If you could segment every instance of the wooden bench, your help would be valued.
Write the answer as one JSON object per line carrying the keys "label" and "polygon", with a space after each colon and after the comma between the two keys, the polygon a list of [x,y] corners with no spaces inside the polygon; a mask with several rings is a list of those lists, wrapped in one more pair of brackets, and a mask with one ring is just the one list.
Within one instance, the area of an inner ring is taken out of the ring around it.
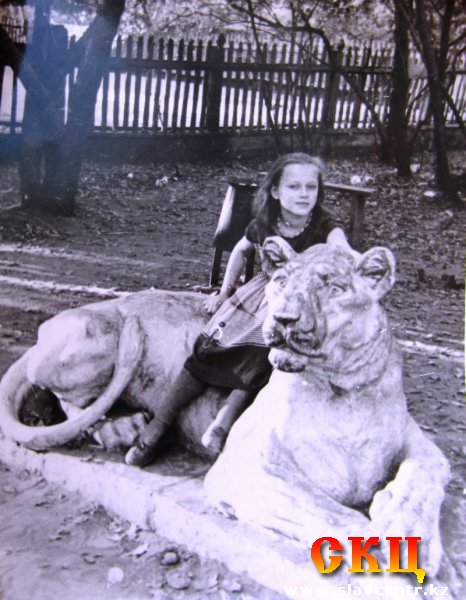
{"label": "wooden bench", "polygon": [[[252,203],[255,192],[258,186],[253,180],[231,180],[229,184],[223,203],[213,242],[214,252],[210,281],[210,286],[218,286],[223,252],[230,252],[243,235],[246,227],[252,218]],[[353,248],[359,249],[361,244],[364,222],[365,199],[376,191],[372,188],[368,188],[325,182],[325,189],[346,193],[351,201],[349,236],[349,241]],[[245,282],[252,277],[255,257],[253,252],[246,265]]]}

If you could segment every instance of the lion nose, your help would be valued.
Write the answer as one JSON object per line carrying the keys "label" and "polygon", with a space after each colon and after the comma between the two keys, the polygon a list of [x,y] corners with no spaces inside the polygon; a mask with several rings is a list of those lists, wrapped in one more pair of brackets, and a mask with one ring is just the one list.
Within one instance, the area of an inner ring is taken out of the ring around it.
{"label": "lion nose", "polygon": [[302,302],[299,295],[284,293],[273,314],[273,319],[284,327],[284,328],[295,323],[300,319]]}
{"label": "lion nose", "polygon": [[294,313],[290,312],[278,312],[273,315],[274,319],[283,326],[285,327],[298,321],[299,319],[299,314]]}

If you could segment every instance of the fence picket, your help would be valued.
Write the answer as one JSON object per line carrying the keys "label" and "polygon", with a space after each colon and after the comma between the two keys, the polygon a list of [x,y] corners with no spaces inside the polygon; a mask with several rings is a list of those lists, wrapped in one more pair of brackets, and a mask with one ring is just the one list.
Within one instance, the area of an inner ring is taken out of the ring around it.
{"label": "fence picket", "polygon": [[[178,113],[180,96],[181,80],[183,77],[183,71],[178,69],[175,76],[174,95],[173,100],[172,123],[172,127],[173,131],[177,130],[178,126]],[[184,59],[184,40],[180,40],[178,47],[178,51],[177,62],[182,63]]]}
{"label": "fence picket", "polygon": [[[144,131],[148,130],[149,126],[149,121],[151,98],[151,93],[154,70],[149,66],[145,70],[145,74],[146,80],[144,89],[143,110],[143,114],[142,127]],[[147,38],[147,43],[146,48],[147,52],[146,61],[148,65],[149,65],[153,59],[154,47],[154,39],[152,35]]]}
{"label": "fence picket", "polygon": [[[191,72],[188,67],[182,71],[184,80],[183,92],[182,101],[180,121],[179,126],[183,130],[187,128],[187,111],[189,98],[189,94],[191,82]],[[186,52],[186,64],[188,65],[193,62],[194,52],[194,42],[190,40],[187,47]]]}
{"label": "fence picket", "polygon": [[[202,132],[207,129],[207,117],[208,95],[210,90],[209,79],[208,75],[209,71],[205,68],[204,72],[202,89],[201,108],[201,122],[200,127]],[[213,45],[211,40],[209,40],[206,46],[205,51],[205,62],[207,63],[211,60],[212,54],[212,49]]]}
{"label": "fence picket", "polygon": [[103,132],[107,130],[107,117],[108,109],[109,73],[107,72],[104,76],[102,82],[102,95],[101,118],[101,124],[100,128]]}
{"label": "fence picket", "polygon": [[141,89],[142,68],[141,65],[143,57],[144,37],[139,36],[136,43],[136,58],[134,70],[134,92],[133,115],[132,128],[135,132],[138,128],[139,120]]}
{"label": "fence picket", "polygon": [[169,109],[170,111],[170,102],[172,90],[172,69],[171,64],[173,60],[174,50],[174,40],[170,38],[167,45],[167,68],[165,74],[164,106],[162,118],[163,122],[163,129],[166,130],[170,129],[172,125],[169,118],[170,116]]}
{"label": "fence picket", "polygon": [[[118,130],[119,126],[120,100],[121,91],[120,86],[121,82],[120,75],[120,69],[117,67],[115,67],[114,74],[114,84],[113,88],[114,90],[113,113],[113,128]],[[115,49],[114,56],[117,62],[121,60],[122,54],[122,41],[121,36],[118,35]]]}
{"label": "fence picket", "polygon": [[[202,124],[201,119],[198,124],[197,117],[198,113],[199,97],[200,88],[203,77],[201,69],[196,67],[194,74],[193,99],[193,107],[191,117],[190,129],[193,130],[200,129]],[[203,56],[203,44],[202,40],[199,40],[196,51],[196,63],[201,63]]]}
{"label": "fence picket", "polygon": [[[315,72],[314,85],[314,95],[311,116],[311,120],[313,128],[316,129],[319,127],[320,121],[323,111],[323,104],[326,76],[325,70],[319,70]],[[321,44],[319,39],[314,39],[311,57],[314,66],[325,66],[325,52]]]}
{"label": "fence picket", "polygon": [[[231,111],[230,104],[232,84],[233,81],[232,76],[232,71],[228,69],[224,71],[223,78],[224,83],[223,90],[223,94],[224,100],[223,104],[224,108],[223,126],[226,130],[230,128]],[[230,65],[233,61],[234,53],[234,45],[231,40],[227,48],[226,63]]]}
{"label": "fence picket", "polygon": [[[282,123],[283,127],[287,128],[289,116],[288,111],[288,105],[290,97],[290,84],[291,86],[290,77],[290,71],[284,68],[283,72],[284,80],[284,93],[283,104]],[[282,63],[288,63],[287,54],[287,49],[286,45],[283,45],[282,52]],[[290,55],[292,52],[292,48],[290,48]]]}
{"label": "fence picket", "polygon": [[[3,97],[4,81],[5,71],[5,67],[4,65],[0,63],[0,105],[1,107]],[[1,125],[1,120],[0,123]]]}
{"label": "fence picket", "polygon": [[[252,129],[258,126],[255,117],[255,113],[257,101],[258,101],[260,106],[262,101],[261,80],[260,74],[250,70],[249,75],[249,83],[250,93],[249,112],[248,127]],[[262,64],[266,62],[263,54],[264,50],[257,45],[255,55],[255,64]]]}
{"label": "fence picket", "polygon": [[[457,73],[454,78],[450,86],[450,92],[451,96],[457,107],[466,105],[466,79],[464,69],[462,75]],[[456,124],[456,120],[451,110],[450,113],[450,117],[448,120],[451,124]]]}
{"label": "fence picket", "polygon": [[[349,126],[349,113],[351,106],[351,91],[348,82],[342,77],[340,77],[340,111],[339,109],[340,118],[338,127],[346,130]],[[346,52],[346,56],[344,58],[344,64],[347,69],[350,65],[351,66],[353,58],[352,57],[352,47],[349,47]]]}
{"label": "fence picket", "polygon": [[10,131],[10,135],[15,133],[16,126],[17,120],[17,110],[18,88],[18,78],[15,72],[13,75],[13,91],[11,103],[11,114]]}
{"label": "fence picket", "polygon": [[[270,78],[271,82],[270,91],[273,102],[270,108],[272,114],[275,126],[279,123],[279,115],[281,106],[282,86],[282,74],[280,70],[275,71],[270,71]],[[272,63],[279,65],[280,63],[280,58],[278,52],[278,45],[274,43],[272,51]]]}
{"label": "fence picket", "polygon": [[[238,68],[231,73],[235,75],[233,79],[233,114],[232,125],[233,129],[237,128],[239,124],[238,114],[239,108],[239,91],[241,83],[240,78],[241,70]],[[240,42],[237,47],[236,52],[236,63],[242,63],[243,48],[243,44],[244,43]]]}
{"label": "fence picket", "polygon": [[156,79],[155,86],[154,98],[153,111],[153,118],[152,127],[154,131],[159,131],[162,126],[162,117],[160,109],[161,82],[162,78],[162,69],[160,65],[164,57],[164,39],[159,39],[158,47],[157,66],[155,69],[155,75]]}
{"label": "fence picket", "polygon": [[[125,92],[124,102],[123,119],[123,128],[128,130],[129,126],[130,103],[131,93],[131,81],[132,75],[129,67],[126,71],[124,76],[125,80],[125,84],[124,88]],[[132,56],[133,38],[129,36],[124,45],[126,62],[129,66]]]}

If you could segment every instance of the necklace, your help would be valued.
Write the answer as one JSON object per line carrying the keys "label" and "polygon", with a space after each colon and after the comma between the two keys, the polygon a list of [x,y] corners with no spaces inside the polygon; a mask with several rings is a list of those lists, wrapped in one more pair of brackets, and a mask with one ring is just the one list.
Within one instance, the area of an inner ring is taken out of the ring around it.
{"label": "necklace", "polygon": [[309,224],[311,220],[312,216],[312,210],[306,221],[302,227],[296,231],[294,226],[290,223],[286,221],[280,216],[278,217],[277,222],[277,227],[280,234],[284,237],[294,238],[302,234]]}

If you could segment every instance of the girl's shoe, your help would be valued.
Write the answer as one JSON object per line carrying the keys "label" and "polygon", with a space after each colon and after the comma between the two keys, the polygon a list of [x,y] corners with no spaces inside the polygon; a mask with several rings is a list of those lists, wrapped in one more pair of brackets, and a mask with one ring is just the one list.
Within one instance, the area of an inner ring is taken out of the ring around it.
{"label": "girl's shoe", "polygon": [[142,467],[146,466],[151,463],[154,459],[157,453],[157,445],[147,445],[140,441],[136,445],[131,447],[126,454],[124,459],[125,463],[129,465]]}
{"label": "girl's shoe", "polygon": [[214,456],[218,456],[221,452],[225,444],[227,436],[227,432],[220,426],[216,426],[208,429],[204,434],[201,440],[202,445],[211,452]]}

